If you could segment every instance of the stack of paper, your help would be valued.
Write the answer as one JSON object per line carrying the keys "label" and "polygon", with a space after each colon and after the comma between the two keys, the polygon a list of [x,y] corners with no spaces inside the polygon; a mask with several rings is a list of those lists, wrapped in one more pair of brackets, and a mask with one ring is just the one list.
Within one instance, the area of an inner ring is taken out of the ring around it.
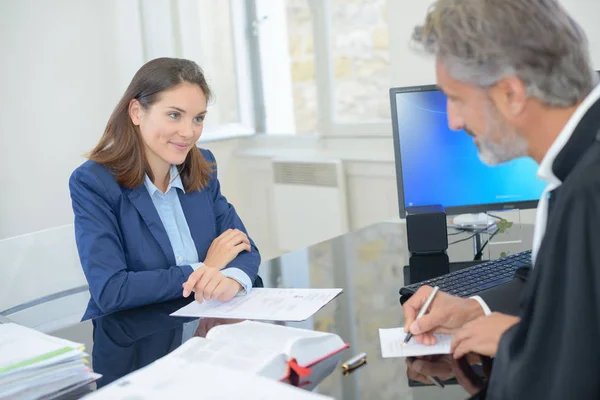
{"label": "stack of paper", "polygon": [[98,379],[100,375],[92,373],[85,358],[88,356],[84,351],[83,345],[66,340],[53,337],[19,325],[9,323],[0,325],[0,399],[36,399],[40,398],[51,399],[86,385]]}

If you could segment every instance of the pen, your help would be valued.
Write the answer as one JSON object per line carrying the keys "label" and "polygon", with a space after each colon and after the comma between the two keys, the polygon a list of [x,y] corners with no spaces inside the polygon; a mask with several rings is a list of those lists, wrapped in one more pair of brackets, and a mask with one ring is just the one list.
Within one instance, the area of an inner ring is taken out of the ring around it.
{"label": "pen", "polygon": [[367,354],[363,352],[351,358],[344,363],[342,365],[344,375],[345,374],[367,363]]}
{"label": "pen", "polygon": [[[435,286],[422,307],[419,312],[415,320],[417,320],[423,316],[426,312],[433,300],[435,296],[439,289],[439,287]],[[406,345],[413,335],[409,332],[408,333],[403,342],[403,345]]]}

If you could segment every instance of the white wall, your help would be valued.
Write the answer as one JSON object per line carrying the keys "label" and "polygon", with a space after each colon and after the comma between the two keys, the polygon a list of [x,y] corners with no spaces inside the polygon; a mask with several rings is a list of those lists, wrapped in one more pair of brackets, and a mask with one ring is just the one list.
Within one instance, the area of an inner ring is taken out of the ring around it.
{"label": "white wall", "polygon": [[68,223],[72,218],[67,185],[70,172],[83,161],[82,154],[90,149],[98,139],[112,108],[119,98],[118,69],[115,46],[117,41],[114,30],[114,5],[115,1],[57,1],[16,0],[0,2],[0,13],[2,20],[0,27],[0,85],[2,92],[0,99],[0,239]]}
{"label": "white wall", "polygon": [[573,17],[584,29],[588,37],[591,52],[592,62],[596,69],[596,70],[600,70],[600,26],[598,23],[598,16],[600,16],[600,2],[595,0],[561,0],[560,2]]}

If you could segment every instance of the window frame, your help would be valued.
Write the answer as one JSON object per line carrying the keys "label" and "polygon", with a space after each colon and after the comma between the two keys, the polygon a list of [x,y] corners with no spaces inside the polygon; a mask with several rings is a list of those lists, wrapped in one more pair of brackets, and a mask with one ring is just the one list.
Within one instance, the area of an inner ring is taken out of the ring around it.
{"label": "window frame", "polygon": [[[202,46],[198,45],[202,34],[199,20],[200,0],[155,0],[151,2],[140,0],[136,2],[137,15],[133,15],[140,23],[143,63],[157,57],[176,57],[190,59],[202,66],[203,54]],[[211,123],[209,116],[200,141],[212,140],[231,137],[251,135],[261,131],[262,119],[260,109],[262,93],[255,88],[262,86],[260,72],[256,70],[256,60],[261,55],[252,50],[253,38],[249,27],[253,18],[251,14],[253,0],[222,0],[229,1],[236,79],[236,93],[239,121],[222,123]],[[130,2],[127,7],[121,6],[120,12],[131,14],[132,8]]]}
{"label": "window frame", "polygon": [[[315,55],[315,77],[317,86],[318,106],[317,124],[320,135],[326,137],[389,137],[393,134],[391,120],[367,120],[363,122],[345,122],[338,119],[335,108],[335,79],[333,69],[332,29],[332,0],[308,0],[313,16],[313,32]],[[397,46],[393,46],[390,40],[390,69],[394,70],[394,62],[397,58],[394,53],[397,53]],[[388,17],[391,13],[391,7],[398,1],[387,0]],[[392,28],[395,24],[388,24],[390,37],[394,37]],[[392,77],[390,77],[390,89],[392,86]],[[387,92],[381,95],[387,96]]]}

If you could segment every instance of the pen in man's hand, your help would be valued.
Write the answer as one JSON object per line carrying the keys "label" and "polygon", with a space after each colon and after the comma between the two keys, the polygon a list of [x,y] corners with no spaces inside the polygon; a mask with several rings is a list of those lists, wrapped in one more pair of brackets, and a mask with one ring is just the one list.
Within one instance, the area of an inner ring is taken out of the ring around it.
{"label": "pen in man's hand", "polygon": [[[439,287],[435,286],[417,315],[415,320],[417,320],[423,316],[427,311],[439,289]],[[403,341],[403,345],[406,345],[413,335],[409,332],[408,333]]]}

